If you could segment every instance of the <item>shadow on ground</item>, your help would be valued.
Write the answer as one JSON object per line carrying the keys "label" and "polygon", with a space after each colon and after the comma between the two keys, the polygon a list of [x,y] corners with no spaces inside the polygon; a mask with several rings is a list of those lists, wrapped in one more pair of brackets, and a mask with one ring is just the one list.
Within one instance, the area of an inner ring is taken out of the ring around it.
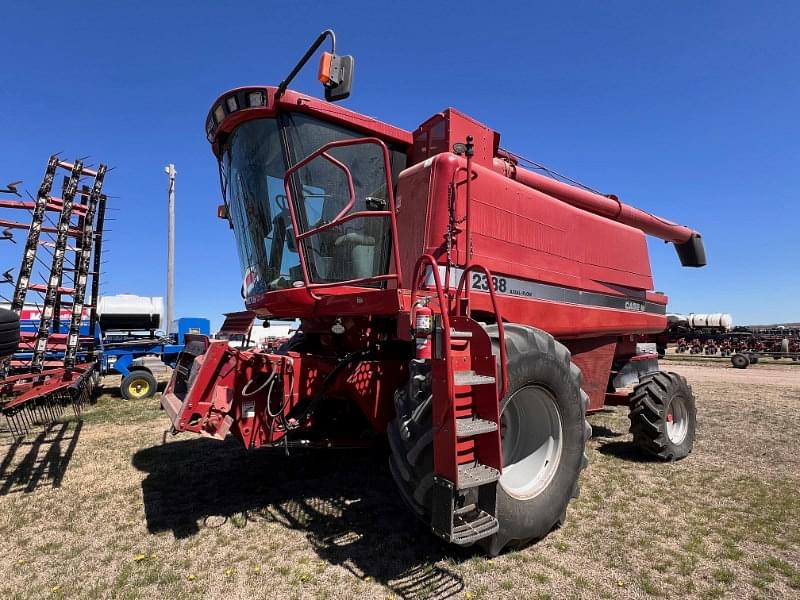
{"label": "shadow on ground", "polygon": [[38,433],[15,439],[10,437],[3,440],[5,449],[5,453],[0,464],[0,496],[16,493],[30,493],[42,487],[60,487],[68,465],[74,452],[82,427],[80,419],[52,424]]}
{"label": "shadow on ground", "polygon": [[657,458],[649,455],[638,448],[630,441],[610,441],[602,443],[598,446],[597,451],[605,455],[636,463],[645,463],[664,462]]}
{"label": "shadow on ground", "polygon": [[601,425],[591,424],[592,430],[592,438],[615,438],[620,437],[624,435],[623,433],[616,432],[612,430],[605,426]]}
{"label": "shadow on ground", "polygon": [[303,531],[319,556],[332,564],[343,566],[359,577],[369,577],[388,586],[401,598],[447,598],[463,593],[464,583],[460,576],[434,563],[445,559],[461,562],[473,554],[446,545],[435,538],[426,526],[414,519],[398,497],[383,452],[359,453],[350,451],[294,452],[288,458],[282,451],[268,450],[244,451],[232,437],[224,442],[196,438],[163,444],[138,451],[133,458],[134,466],[147,474],[142,484],[147,527],[150,532],[172,531],[177,538],[195,535],[201,526],[218,526],[230,519],[235,526],[257,527],[259,521],[278,523],[288,528]]}

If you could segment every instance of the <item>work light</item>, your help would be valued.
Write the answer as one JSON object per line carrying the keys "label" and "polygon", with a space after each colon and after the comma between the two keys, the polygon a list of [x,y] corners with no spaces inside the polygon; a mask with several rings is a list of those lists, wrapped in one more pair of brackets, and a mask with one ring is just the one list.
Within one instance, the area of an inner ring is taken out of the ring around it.
{"label": "work light", "polygon": [[247,94],[247,103],[248,107],[262,107],[266,105],[266,99],[264,91],[252,91]]}

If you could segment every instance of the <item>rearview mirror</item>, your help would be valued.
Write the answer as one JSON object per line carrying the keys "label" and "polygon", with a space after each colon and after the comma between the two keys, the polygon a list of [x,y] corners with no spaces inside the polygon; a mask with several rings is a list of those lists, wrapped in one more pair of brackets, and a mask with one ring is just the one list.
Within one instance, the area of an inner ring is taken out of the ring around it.
{"label": "rearview mirror", "polygon": [[318,77],[325,88],[325,99],[330,102],[333,102],[345,99],[350,96],[352,84],[354,67],[354,59],[352,55],[339,56],[328,52],[324,52],[321,57]]}

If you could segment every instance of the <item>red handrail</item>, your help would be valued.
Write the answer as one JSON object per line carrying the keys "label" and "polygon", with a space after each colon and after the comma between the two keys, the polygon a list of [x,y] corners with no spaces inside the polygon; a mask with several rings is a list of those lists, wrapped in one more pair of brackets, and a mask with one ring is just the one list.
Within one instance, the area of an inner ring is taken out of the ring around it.
{"label": "red handrail", "polygon": [[[313,298],[321,299],[312,292],[312,288],[330,287],[355,283],[370,283],[389,280],[396,280],[398,290],[402,288],[402,275],[397,228],[395,200],[391,176],[391,162],[388,148],[382,140],[374,137],[366,137],[328,142],[288,169],[284,177],[284,187],[295,237],[303,274],[305,286]],[[385,274],[339,282],[312,283],[303,245],[299,241],[357,217],[388,217],[390,222],[395,269],[395,273]],[[332,221],[306,231],[300,230],[290,187],[290,179],[298,170],[320,156],[321,156],[345,172],[350,197],[347,204]],[[360,211],[356,213],[346,214],[352,209],[356,200],[352,174],[349,167],[336,159],[328,153],[329,149],[360,144],[377,144],[382,151],[387,182],[388,211]]]}
{"label": "red handrail", "polygon": [[[441,279],[438,269],[438,264],[433,256],[429,254],[423,254],[418,259],[415,265],[413,274],[410,313],[411,326],[414,327],[414,312],[417,298],[420,267],[425,263],[429,264],[432,271],[437,299],[439,303],[443,329],[442,342],[444,352],[449,353],[451,343],[449,314],[449,306],[446,300],[442,286]],[[451,368],[447,368],[447,384],[448,398],[453,398],[454,386],[453,373]]]}
{"label": "red handrail", "polygon": [[[491,300],[496,322],[498,326],[502,380],[500,398],[504,398],[507,388],[507,362],[504,325],[497,301],[492,275],[490,270],[484,266],[479,264],[472,264],[466,266],[462,274],[456,291],[455,302],[456,309],[459,309],[462,291],[466,290],[468,283],[468,274],[474,270],[479,270],[483,272],[487,279],[487,284]],[[467,307],[467,316],[469,316],[469,307]]]}

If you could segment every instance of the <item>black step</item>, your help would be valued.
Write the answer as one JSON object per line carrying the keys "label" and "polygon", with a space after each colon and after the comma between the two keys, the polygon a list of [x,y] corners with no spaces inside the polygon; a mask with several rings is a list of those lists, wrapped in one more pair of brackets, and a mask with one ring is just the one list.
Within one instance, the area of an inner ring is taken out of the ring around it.
{"label": "black step", "polygon": [[457,489],[462,490],[487,484],[498,480],[500,476],[499,471],[489,466],[478,463],[469,463],[467,464],[458,465],[458,482]]}
{"label": "black step", "polygon": [[472,518],[468,519],[461,516],[455,516],[451,538],[452,542],[458,545],[469,545],[480,539],[487,537],[497,532],[499,528],[499,524],[496,518],[480,509]]}
{"label": "black step", "polygon": [[475,373],[476,372],[471,370],[469,371],[455,371],[453,375],[454,379],[454,385],[458,386],[477,385],[486,385],[495,383],[495,378],[491,376],[480,375]]}
{"label": "black step", "polygon": [[486,433],[497,431],[497,422],[486,420],[473,417],[462,418],[456,419],[456,430],[458,438],[464,438]]}

